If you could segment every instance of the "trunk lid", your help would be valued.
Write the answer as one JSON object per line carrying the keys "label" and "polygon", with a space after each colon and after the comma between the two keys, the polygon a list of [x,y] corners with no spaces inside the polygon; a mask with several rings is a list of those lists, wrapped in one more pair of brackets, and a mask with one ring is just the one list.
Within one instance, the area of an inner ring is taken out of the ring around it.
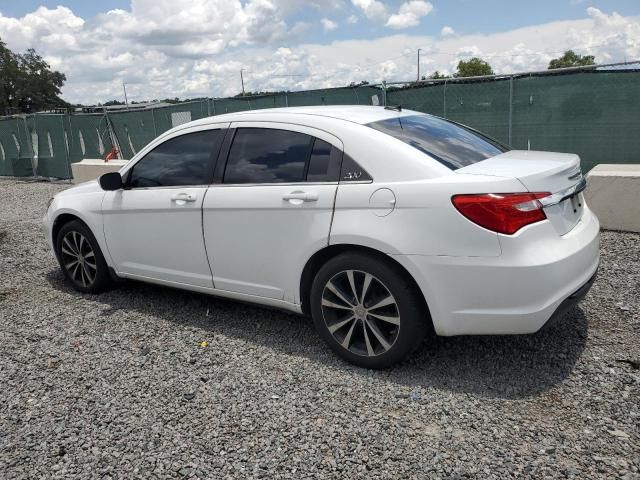
{"label": "trunk lid", "polygon": [[[512,150],[477,163],[458,169],[455,173],[487,175],[510,178],[517,178],[529,192],[548,192],[555,194],[569,190],[583,180],[579,156],[574,154],[533,151],[526,151]],[[580,220],[583,211],[584,199],[582,194],[578,193],[562,200],[558,203],[544,208],[545,214],[560,236],[568,233]],[[506,192],[485,192],[489,193],[508,193]]]}

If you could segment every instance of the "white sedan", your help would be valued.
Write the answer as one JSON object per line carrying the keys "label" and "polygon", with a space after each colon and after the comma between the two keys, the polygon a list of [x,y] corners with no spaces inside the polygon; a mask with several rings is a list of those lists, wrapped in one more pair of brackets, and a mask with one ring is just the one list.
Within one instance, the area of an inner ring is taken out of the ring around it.
{"label": "white sedan", "polygon": [[583,201],[584,182],[578,155],[511,150],[477,131],[440,118],[398,108],[337,106],[274,109],[227,114],[198,120],[167,131],[136,154],[121,170],[61,192],[52,199],[45,218],[48,237],[66,278],[79,292],[98,293],[120,278],[139,280],[310,314],[322,338],[341,357],[365,368],[384,368],[400,360],[420,345],[429,329],[440,335],[485,334],[521,334],[535,332],[582,298],[592,284],[599,262],[599,222]]}

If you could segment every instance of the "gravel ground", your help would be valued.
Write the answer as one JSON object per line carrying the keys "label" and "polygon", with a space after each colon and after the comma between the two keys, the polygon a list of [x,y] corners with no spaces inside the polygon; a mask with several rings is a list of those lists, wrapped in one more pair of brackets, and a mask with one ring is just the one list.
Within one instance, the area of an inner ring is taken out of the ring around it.
{"label": "gravel ground", "polygon": [[373,372],[351,366],[334,357],[317,337],[308,318],[161,287],[132,283],[98,296],[76,294],[64,280],[39,228],[48,198],[68,185],[18,182],[0,179],[0,476],[4,478],[405,478],[640,478],[640,371],[636,362],[640,359],[640,235],[603,232],[601,272],[587,299],[556,326],[527,337],[468,337],[429,339],[420,352],[393,370]]}

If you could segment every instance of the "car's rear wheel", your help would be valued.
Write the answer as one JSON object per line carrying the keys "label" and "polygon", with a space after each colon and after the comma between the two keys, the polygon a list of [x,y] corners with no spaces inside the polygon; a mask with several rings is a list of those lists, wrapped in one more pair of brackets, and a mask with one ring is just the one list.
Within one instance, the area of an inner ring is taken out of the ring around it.
{"label": "car's rear wheel", "polygon": [[356,252],[342,254],[328,261],[318,272],[313,282],[310,299],[312,316],[317,329],[324,340],[338,355],[350,362],[366,368],[386,368],[403,359],[419,345],[426,334],[429,320],[423,301],[413,284],[400,269],[376,257]]}
{"label": "car's rear wheel", "polygon": [[89,228],[79,220],[74,220],[63,225],[58,232],[56,239],[56,252],[59,263],[64,274],[76,290],[85,293],[98,293],[110,287],[112,283],[107,265],[96,240]]}

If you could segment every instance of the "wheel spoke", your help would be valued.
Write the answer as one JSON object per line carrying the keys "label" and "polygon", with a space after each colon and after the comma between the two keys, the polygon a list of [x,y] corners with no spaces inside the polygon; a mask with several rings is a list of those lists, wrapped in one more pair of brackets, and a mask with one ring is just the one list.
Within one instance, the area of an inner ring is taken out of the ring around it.
{"label": "wheel spoke", "polygon": [[74,242],[75,250],[79,253],[81,252],[78,239],[78,235],[79,235],[77,232],[73,231],[72,233],[72,237]]}
{"label": "wheel spoke", "polygon": [[84,257],[85,259],[94,257],[94,253],[91,249]]}
{"label": "wheel spoke", "polygon": [[355,326],[358,322],[354,321],[349,329],[349,330],[347,334],[342,342],[342,346],[348,350],[350,345],[351,339]]}
{"label": "wheel spoke", "polygon": [[367,273],[366,272],[363,284],[361,297],[360,302],[360,304],[364,304],[365,299],[368,292],[368,289],[372,280],[373,276]]}
{"label": "wheel spoke", "polygon": [[400,325],[400,317],[396,316],[385,316],[376,314],[369,312],[368,315],[377,319],[390,323],[394,325]]}
{"label": "wheel spoke", "polygon": [[97,270],[97,268],[96,264],[91,263],[86,260],[86,256],[85,258],[85,262],[83,263],[92,269],[95,270]]}
{"label": "wheel spoke", "polygon": [[346,319],[335,324],[329,327],[329,331],[333,334],[334,333],[338,330],[352,321],[355,321],[355,316],[351,315]]}
{"label": "wheel spoke", "polygon": [[367,350],[367,354],[372,357],[375,353],[373,349],[368,335],[367,330],[365,323],[362,324],[364,334],[365,342]]}
{"label": "wheel spoke", "polygon": [[391,346],[384,337],[382,333],[378,328],[373,322],[366,322],[367,325],[373,333],[376,338],[384,349],[386,352]]}
{"label": "wheel spoke", "polygon": [[346,272],[348,278],[351,289],[352,289],[353,297],[357,303],[359,297],[357,291],[355,284],[354,275],[354,274],[353,270],[349,270]]}
{"label": "wheel spoke", "polygon": [[[79,255],[78,254],[77,250],[75,248],[70,241],[69,242],[68,236],[65,236],[63,240],[63,242],[71,251],[70,255],[75,256]],[[64,246],[63,249],[64,251]]]}
{"label": "wheel spoke", "polygon": [[376,309],[393,304],[395,304],[395,301],[393,297],[389,293],[388,296],[387,296],[376,304],[374,306],[368,307],[368,310],[372,310]]}
{"label": "wheel spoke", "polygon": [[79,233],[80,238],[79,243],[79,252],[82,253],[82,248],[86,240],[84,236],[80,234]]}
{"label": "wheel spoke", "polygon": [[79,261],[73,268],[73,270],[71,273],[73,279],[78,280],[78,271],[80,267]]}
{"label": "wheel spoke", "polygon": [[91,283],[93,280],[87,267],[86,263],[85,262],[82,266],[83,268],[84,274],[89,283]]}
{"label": "wheel spoke", "polygon": [[78,260],[76,259],[71,262],[65,265],[65,269],[69,270],[75,265],[78,263]]}
{"label": "wheel spoke", "polygon": [[348,300],[340,290],[335,286],[331,280],[327,283],[326,288],[328,289],[347,305],[352,306],[353,304],[352,302]]}
{"label": "wheel spoke", "polygon": [[327,307],[339,309],[348,310],[352,310],[352,308],[353,307],[340,305],[323,298],[322,301],[322,305]]}
{"label": "wheel spoke", "polygon": [[86,281],[84,275],[84,270],[81,265],[79,269],[79,279],[82,283],[83,286],[86,286]]}

